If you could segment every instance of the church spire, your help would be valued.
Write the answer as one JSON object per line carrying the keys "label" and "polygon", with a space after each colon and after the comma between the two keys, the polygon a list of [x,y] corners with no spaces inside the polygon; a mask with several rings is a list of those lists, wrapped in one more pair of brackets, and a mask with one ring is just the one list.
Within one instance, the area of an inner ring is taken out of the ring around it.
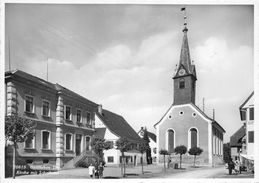
{"label": "church spire", "polygon": [[185,27],[183,30],[184,34],[183,39],[181,50],[180,56],[179,67],[182,65],[186,69],[188,73],[191,73],[191,63],[190,54],[188,42],[187,33],[188,30],[186,26]]}
{"label": "church spire", "polygon": [[195,100],[196,80],[197,80],[196,75],[195,66],[191,64],[190,52],[188,42],[187,34],[188,30],[187,25],[187,20],[186,11],[185,7],[180,10],[185,12],[184,20],[183,39],[180,56],[179,64],[176,71],[174,78],[173,76],[174,82],[174,105],[180,105],[184,104],[191,103],[195,104]]}
{"label": "church spire", "polygon": [[[183,38],[181,50],[179,63],[178,66],[176,74],[174,77],[178,77],[179,76],[178,71],[183,69],[185,70],[185,74],[190,74],[194,76],[196,79],[195,66],[191,64],[190,52],[188,42],[187,32],[188,32],[187,24],[187,20],[186,9],[184,6],[182,9],[181,7],[181,11],[184,11],[184,21]],[[184,74],[179,74],[182,75]]]}

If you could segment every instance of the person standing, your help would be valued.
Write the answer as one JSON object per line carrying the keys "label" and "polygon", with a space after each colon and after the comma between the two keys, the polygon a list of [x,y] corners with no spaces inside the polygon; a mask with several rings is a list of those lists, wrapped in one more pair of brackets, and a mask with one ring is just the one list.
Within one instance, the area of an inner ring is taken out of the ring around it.
{"label": "person standing", "polygon": [[240,171],[240,162],[238,158],[236,156],[235,165],[235,170],[236,174],[240,173],[238,174],[242,173]]}
{"label": "person standing", "polygon": [[97,161],[95,164],[95,171],[94,176],[95,174],[95,179],[98,179],[99,177],[99,166]]}
{"label": "person standing", "polygon": [[102,162],[100,162],[99,169],[99,178],[102,178],[103,176],[104,167]]}
{"label": "person standing", "polygon": [[234,161],[233,163],[232,158],[230,158],[230,161],[228,163],[229,175],[233,174],[232,173],[233,168],[234,170]]}
{"label": "person standing", "polygon": [[93,178],[93,176],[95,172],[95,168],[91,163],[90,166],[88,168],[90,177]]}

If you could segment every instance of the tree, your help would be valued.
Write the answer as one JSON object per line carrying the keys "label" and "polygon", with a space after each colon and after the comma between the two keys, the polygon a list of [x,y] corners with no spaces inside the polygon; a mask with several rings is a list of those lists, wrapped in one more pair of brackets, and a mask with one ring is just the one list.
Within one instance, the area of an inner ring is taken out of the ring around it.
{"label": "tree", "polygon": [[33,129],[36,127],[36,123],[33,121],[26,118],[21,117],[17,115],[12,115],[10,116],[6,116],[5,119],[5,140],[11,142],[12,142],[13,148],[13,170],[12,175],[13,173],[13,179],[15,179],[15,164],[16,158],[15,160],[16,155],[16,151],[18,147],[17,144],[20,143],[21,143],[28,139],[32,139],[34,135],[30,135],[33,133]]}
{"label": "tree", "polygon": [[163,155],[164,163],[164,171],[166,171],[166,167],[165,158],[166,155],[169,155],[169,152],[167,150],[163,149],[162,148],[159,152],[159,154]]}
{"label": "tree", "polygon": [[187,151],[187,150],[186,146],[182,145],[178,146],[174,149],[174,151],[175,153],[180,155],[180,169],[181,169],[182,155],[186,153]]}
{"label": "tree", "polygon": [[225,163],[228,163],[230,161],[231,157],[231,151],[230,144],[228,143],[224,144],[223,145],[223,159]]}
{"label": "tree", "polygon": [[125,165],[125,158],[124,153],[131,149],[131,147],[133,143],[128,140],[128,139],[124,137],[120,137],[116,142],[117,149],[120,150],[122,156],[123,166],[121,166],[121,168],[122,176],[125,177],[126,168]]}
{"label": "tree", "polygon": [[95,137],[92,142],[92,148],[94,152],[98,155],[98,165],[101,158],[102,161],[103,157],[103,151],[106,150],[111,149],[112,147],[112,142],[108,141],[105,141],[105,139]]}
{"label": "tree", "polygon": [[150,139],[149,141],[148,132],[146,128],[142,131],[144,131],[143,138],[142,138],[145,142],[147,147],[146,152],[146,158],[147,164],[151,164],[151,158],[152,160],[151,155],[151,149],[149,145]]}
{"label": "tree", "polygon": [[191,148],[191,150],[190,148],[188,152],[189,154],[194,156],[194,166],[195,168],[196,156],[198,156],[204,151],[200,148],[195,146]]}
{"label": "tree", "polygon": [[149,147],[145,144],[147,143],[142,142],[144,143],[140,143],[138,147],[138,149],[142,155],[142,163],[141,161],[142,167],[142,174],[144,174],[143,167],[143,156],[144,152],[146,152],[148,148]]}

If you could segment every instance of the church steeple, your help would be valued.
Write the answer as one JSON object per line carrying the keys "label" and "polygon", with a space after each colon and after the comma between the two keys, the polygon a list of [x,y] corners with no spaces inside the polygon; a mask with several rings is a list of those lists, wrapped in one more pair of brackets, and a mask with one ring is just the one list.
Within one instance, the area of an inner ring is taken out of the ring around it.
{"label": "church steeple", "polygon": [[174,103],[175,105],[189,103],[195,103],[195,97],[196,79],[197,81],[195,67],[191,62],[190,53],[188,42],[187,34],[188,30],[187,25],[187,19],[185,7],[180,10],[185,11],[185,15],[184,18],[185,20],[183,32],[183,38],[181,50],[179,63],[174,78],[173,76],[174,82]]}

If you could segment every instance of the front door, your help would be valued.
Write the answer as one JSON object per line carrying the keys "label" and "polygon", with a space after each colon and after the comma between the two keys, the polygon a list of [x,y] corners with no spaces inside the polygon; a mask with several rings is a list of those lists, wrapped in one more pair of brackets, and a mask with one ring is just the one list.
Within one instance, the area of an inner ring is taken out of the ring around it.
{"label": "front door", "polygon": [[81,147],[82,135],[78,134],[76,134],[76,156],[80,155],[81,153]]}

